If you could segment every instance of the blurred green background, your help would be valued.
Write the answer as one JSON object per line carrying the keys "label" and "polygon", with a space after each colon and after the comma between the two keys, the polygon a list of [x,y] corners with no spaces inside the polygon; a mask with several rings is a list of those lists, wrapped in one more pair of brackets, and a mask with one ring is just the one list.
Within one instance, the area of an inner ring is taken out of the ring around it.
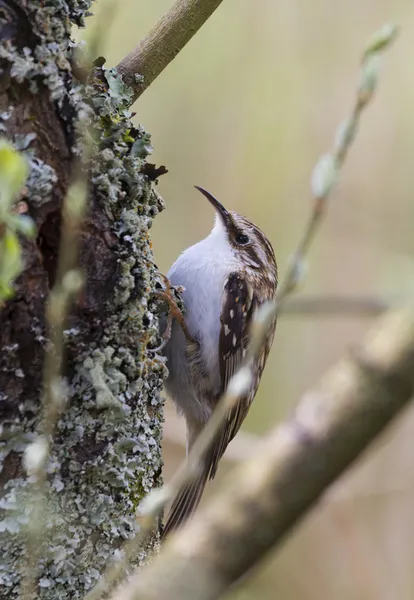
{"label": "blurred green background", "polygon": [[[315,0],[311,2],[292,0],[225,0],[204,27],[136,103],[137,119],[151,133],[154,146],[153,162],[166,165],[170,172],[160,179],[159,190],[167,204],[167,210],[155,219],[153,229],[155,259],[165,273],[182,249],[207,235],[213,225],[213,210],[192,185],[199,184],[211,191],[229,208],[245,214],[264,230],[274,245],[281,275],[302,231],[310,209],[309,180],[318,156],[330,149],[335,130],[352,106],[362,50],[373,32],[390,19],[402,27],[398,40],[385,56],[378,93],[362,120],[362,125],[330,202],[328,215],[310,253],[308,274],[302,292],[385,298],[393,302],[412,302],[414,287],[414,166],[414,78],[413,73],[414,6],[411,0],[388,1],[382,0]],[[270,559],[235,597],[241,600],[252,598],[390,600],[414,599],[414,413],[406,413],[357,466],[330,492],[276,555]],[[248,431],[261,434],[290,412],[302,393],[371,327],[372,319],[365,317],[283,317],[279,321],[275,343],[256,399],[245,426]],[[105,32],[103,53],[113,66],[141,39],[172,4],[172,0],[118,0],[113,21]],[[184,454],[184,448],[167,440],[164,449],[167,478]],[[209,490],[220,484],[230,465],[229,460]],[[107,0],[99,0],[94,11],[104,8]]]}

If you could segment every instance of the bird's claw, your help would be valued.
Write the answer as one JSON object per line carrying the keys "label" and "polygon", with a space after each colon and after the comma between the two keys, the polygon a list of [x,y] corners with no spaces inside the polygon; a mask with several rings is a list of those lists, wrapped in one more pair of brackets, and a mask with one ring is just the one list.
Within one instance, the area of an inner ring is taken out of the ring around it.
{"label": "bird's claw", "polygon": [[171,332],[173,317],[171,313],[171,311],[168,316],[167,325],[167,326],[164,332],[161,337],[163,341],[161,343],[158,347],[149,349],[147,350],[151,353],[156,353],[160,352],[164,349],[168,342],[171,336]]}
{"label": "bird's claw", "polygon": [[[154,295],[164,300],[167,304],[169,308],[167,326],[162,336],[162,342],[157,348],[149,349],[152,354],[163,350],[167,344],[171,336],[172,324],[174,318],[178,321],[188,341],[193,342],[195,341],[190,334],[186,325],[183,314],[174,298],[170,282],[168,278],[164,274],[160,273],[162,279],[165,287],[164,290],[158,290],[154,292]],[[178,293],[181,293],[186,289],[182,286],[174,286]]]}

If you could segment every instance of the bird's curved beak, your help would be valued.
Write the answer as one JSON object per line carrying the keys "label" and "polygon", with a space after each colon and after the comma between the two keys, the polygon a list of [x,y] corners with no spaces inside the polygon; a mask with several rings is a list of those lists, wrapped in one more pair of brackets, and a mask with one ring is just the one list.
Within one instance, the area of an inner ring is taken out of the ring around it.
{"label": "bird's curved beak", "polygon": [[201,187],[196,185],[195,188],[199,190],[209,201],[221,218],[226,228],[231,221],[231,215],[223,205],[208,191]]}

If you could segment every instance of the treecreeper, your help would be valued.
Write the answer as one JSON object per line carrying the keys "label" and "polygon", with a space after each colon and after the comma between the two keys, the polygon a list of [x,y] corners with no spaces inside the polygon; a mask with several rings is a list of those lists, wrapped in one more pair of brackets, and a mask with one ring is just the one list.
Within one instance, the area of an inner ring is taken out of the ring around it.
{"label": "treecreeper", "polygon": [[[186,420],[188,452],[212,414],[232,377],[240,367],[250,345],[250,327],[256,310],[264,303],[274,298],[277,286],[277,266],[273,248],[266,236],[257,226],[240,214],[228,211],[214,196],[201,187],[195,186],[209,201],[216,211],[215,225],[207,237],[184,251],[175,262],[168,273],[168,278],[172,286],[183,286],[182,296],[185,307],[184,316],[177,306],[170,290],[162,294],[170,306],[169,321],[161,348],[166,356],[169,373],[166,383],[166,391]],[[173,502],[162,533],[163,537],[185,522],[198,506],[206,483],[215,476],[219,462],[229,443],[237,433],[247,414],[257,391],[266,361],[273,342],[276,319],[270,325],[262,345],[254,360],[252,381],[248,390],[228,413],[224,422],[212,440],[203,456],[201,468],[194,479],[182,487]]]}

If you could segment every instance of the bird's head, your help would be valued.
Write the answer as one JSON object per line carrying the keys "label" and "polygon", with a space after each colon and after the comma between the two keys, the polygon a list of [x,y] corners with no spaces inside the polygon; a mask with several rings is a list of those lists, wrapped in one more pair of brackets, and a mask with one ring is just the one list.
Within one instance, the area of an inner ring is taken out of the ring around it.
{"label": "bird's head", "polygon": [[240,259],[241,263],[251,270],[263,273],[276,282],[277,280],[277,267],[273,247],[265,235],[258,227],[245,217],[235,212],[228,211],[219,200],[214,197],[211,193],[199,186],[195,186],[209,201],[214,208],[217,214],[215,227],[219,233],[225,236],[235,255]]}

